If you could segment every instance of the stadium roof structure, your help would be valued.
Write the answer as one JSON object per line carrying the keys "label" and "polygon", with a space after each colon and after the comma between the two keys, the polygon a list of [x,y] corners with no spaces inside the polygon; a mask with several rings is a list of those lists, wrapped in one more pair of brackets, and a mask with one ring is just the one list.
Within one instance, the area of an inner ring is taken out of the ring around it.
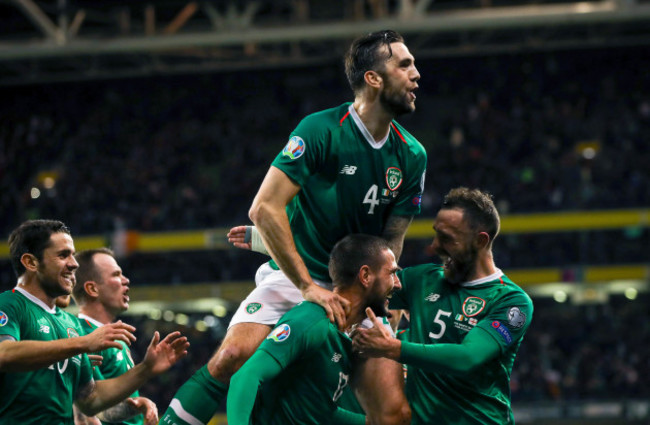
{"label": "stadium roof structure", "polygon": [[541,1],[532,2],[489,0],[474,1],[444,0],[220,0],[208,1],[166,0],[133,1],[117,0],[6,0],[0,4],[0,84],[4,85],[175,74],[308,65],[338,61],[350,40],[360,34],[386,28],[395,29],[408,37],[410,49],[420,57],[460,55],[465,56],[527,51],[650,45],[650,4],[647,0]]}

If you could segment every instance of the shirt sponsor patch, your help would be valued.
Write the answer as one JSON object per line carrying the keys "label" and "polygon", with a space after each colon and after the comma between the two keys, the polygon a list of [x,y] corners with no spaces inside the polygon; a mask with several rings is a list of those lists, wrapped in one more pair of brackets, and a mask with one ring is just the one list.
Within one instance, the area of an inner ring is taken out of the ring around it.
{"label": "shirt sponsor patch", "polygon": [[515,328],[521,328],[525,324],[526,320],[526,315],[517,307],[511,307],[508,312],[508,326]]}
{"label": "shirt sponsor patch", "polygon": [[0,327],[3,326],[4,326],[8,323],[9,319],[7,315],[7,314],[2,311],[0,311]]}
{"label": "shirt sponsor patch", "polygon": [[467,297],[463,303],[462,310],[464,314],[468,317],[472,317],[477,315],[485,308],[486,304],[485,300],[478,297]]}
{"label": "shirt sponsor patch", "polygon": [[293,160],[298,158],[304,154],[306,147],[303,139],[297,136],[292,136],[289,140],[287,144],[282,151],[282,155],[288,157]]}
{"label": "shirt sponsor patch", "polygon": [[499,321],[493,321],[492,323],[492,327],[503,337],[507,344],[511,344],[512,342],[512,336],[509,330]]}
{"label": "shirt sponsor patch", "polygon": [[270,339],[276,342],[282,342],[286,340],[289,336],[290,334],[290,326],[287,324],[282,324],[275,328],[269,335],[266,339]]}

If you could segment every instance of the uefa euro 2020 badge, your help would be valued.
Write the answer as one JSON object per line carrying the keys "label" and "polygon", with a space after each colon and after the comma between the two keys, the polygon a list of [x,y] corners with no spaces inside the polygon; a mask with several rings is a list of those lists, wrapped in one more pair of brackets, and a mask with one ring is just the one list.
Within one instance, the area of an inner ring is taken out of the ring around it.
{"label": "uefa euro 2020 badge", "polygon": [[289,325],[285,323],[285,324],[280,325],[273,330],[266,339],[272,340],[276,342],[282,342],[288,339],[291,330]]}

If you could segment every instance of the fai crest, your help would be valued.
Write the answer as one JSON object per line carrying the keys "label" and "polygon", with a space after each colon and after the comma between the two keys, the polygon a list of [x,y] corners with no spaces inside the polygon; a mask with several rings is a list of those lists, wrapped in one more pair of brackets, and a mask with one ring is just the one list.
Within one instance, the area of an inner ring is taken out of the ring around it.
{"label": "fai crest", "polygon": [[67,328],[67,333],[69,338],[78,337],[79,335],[76,329],[72,328]]}
{"label": "fai crest", "polygon": [[397,189],[401,186],[403,180],[402,173],[400,169],[396,167],[389,167],[386,171],[386,182],[388,187],[391,191],[395,191]]}
{"label": "fai crest", "polygon": [[289,337],[290,333],[290,326],[287,324],[282,324],[274,329],[269,335],[266,339],[270,339],[276,342],[281,342],[285,340]]}
{"label": "fai crest", "polygon": [[246,307],[246,312],[249,314],[253,314],[262,308],[262,304],[254,302],[253,303],[249,303]]}
{"label": "fai crest", "polygon": [[282,155],[288,157],[293,160],[298,158],[304,154],[305,150],[305,144],[303,139],[297,136],[292,136],[289,140],[287,144],[282,151]]}
{"label": "fai crest", "polygon": [[485,300],[478,297],[467,297],[463,303],[462,310],[464,314],[468,317],[472,317],[477,315],[485,308],[486,304]]}

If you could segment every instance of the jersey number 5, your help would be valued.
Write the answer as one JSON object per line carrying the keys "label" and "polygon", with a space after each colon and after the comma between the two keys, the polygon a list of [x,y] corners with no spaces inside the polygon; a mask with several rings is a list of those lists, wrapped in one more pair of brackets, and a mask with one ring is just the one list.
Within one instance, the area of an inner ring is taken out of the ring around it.
{"label": "jersey number 5", "polygon": [[446,311],[442,310],[438,310],[436,316],[433,322],[437,324],[441,327],[438,333],[429,332],[429,337],[433,339],[439,339],[443,336],[446,329],[446,324],[441,318],[441,316],[449,317],[451,316],[451,312]]}

